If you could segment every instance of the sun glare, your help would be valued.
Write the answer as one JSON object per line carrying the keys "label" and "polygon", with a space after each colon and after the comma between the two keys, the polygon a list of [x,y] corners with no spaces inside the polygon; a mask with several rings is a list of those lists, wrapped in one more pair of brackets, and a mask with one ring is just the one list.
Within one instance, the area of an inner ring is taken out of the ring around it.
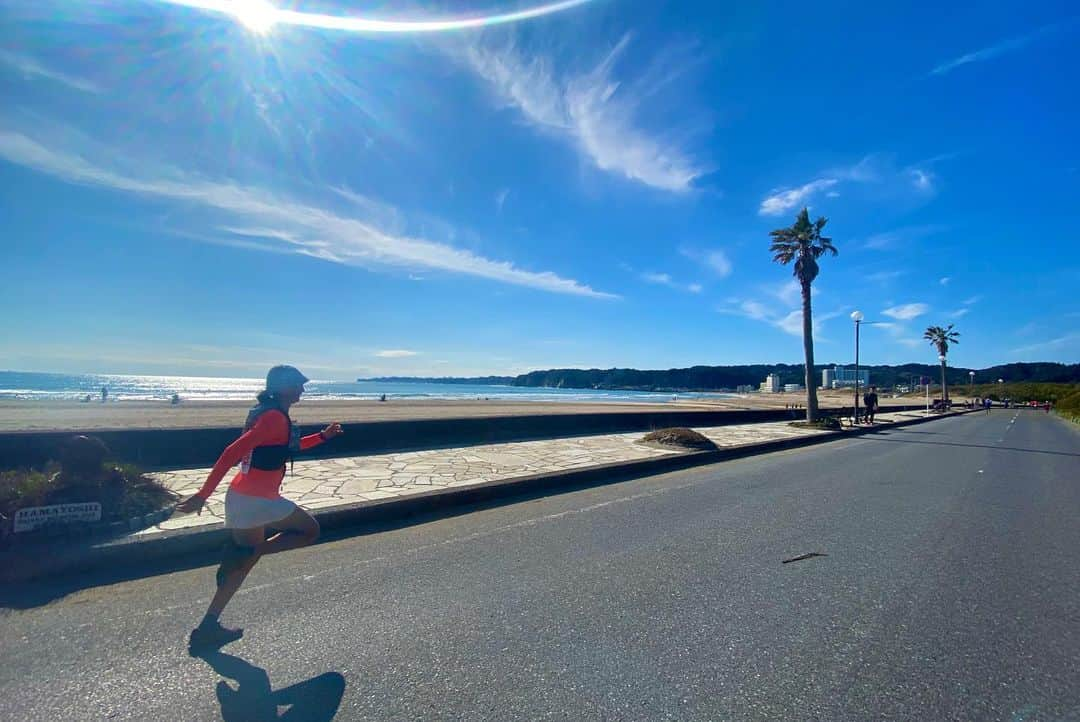
{"label": "sun glare", "polygon": [[265,0],[234,0],[227,10],[244,26],[252,32],[260,35],[269,33],[278,20],[280,10]]}
{"label": "sun glare", "polygon": [[463,30],[528,20],[563,11],[588,3],[593,0],[563,0],[493,15],[438,19],[434,18],[411,20],[387,20],[347,15],[342,16],[303,12],[275,6],[268,0],[158,0],[170,4],[228,14],[254,34],[266,34],[279,25],[302,27],[327,30],[364,33],[424,33]]}

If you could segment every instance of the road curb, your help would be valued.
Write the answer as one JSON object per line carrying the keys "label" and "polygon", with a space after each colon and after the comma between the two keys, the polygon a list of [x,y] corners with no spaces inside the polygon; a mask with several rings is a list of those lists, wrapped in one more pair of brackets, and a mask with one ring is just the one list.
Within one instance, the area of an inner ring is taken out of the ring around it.
{"label": "road curb", "polygon": [[[545,473],[447,489],[438,489],[405,497],[345,505],[312,512],[324,530],[331,531],[402,520],[413,516],[502,499],[617,483],[632,478],[671,472],[720,462],[810,446],[940,419],[949,416],[931,416],[904,420],[877,427],[852,429],[705,451],[689,452],[641,460],[618,462],[553,473]],[[209,552],[221,547],[229,535],[221,523],[210,526],[162,532],[151,537],[125,537],[86,547],[74,546],[64,540],[0,551],[0,582],[29,581],[40,577],[146,564],[176,557]]]}

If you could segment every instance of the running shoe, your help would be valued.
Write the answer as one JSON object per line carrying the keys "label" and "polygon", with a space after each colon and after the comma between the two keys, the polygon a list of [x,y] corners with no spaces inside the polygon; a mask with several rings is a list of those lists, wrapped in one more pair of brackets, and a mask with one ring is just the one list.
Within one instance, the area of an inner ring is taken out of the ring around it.
{"label": "running shoe", "polygon": [[243,636],[243,629],[232,629],[224,627],[218,623],[212,624],[202,624],[194,629],[189,636],[189,651],[192,655],[218,648],[239,639]]}

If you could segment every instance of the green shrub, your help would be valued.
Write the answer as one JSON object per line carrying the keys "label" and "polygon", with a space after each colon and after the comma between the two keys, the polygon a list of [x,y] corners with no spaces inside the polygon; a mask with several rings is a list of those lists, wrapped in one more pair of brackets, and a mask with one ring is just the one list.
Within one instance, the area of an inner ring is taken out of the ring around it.
{"label": "green shrub", "polygon": [[51,461],[42,469],[20,469],[0,471],[0,514],[10,519],[19,508],[65,503],[100,502],[102,506],[102,521],[121,520],[150,513],[174,504],[178,498],[176,494],[165,488],[133,466],[105,467],[92,476],[65,475],[57,462]]}
{"label": "green shrub", "polygon": [[59,472],[59,465],[53,462],[43,470],[12,470],[0,471],[0,513],[10,518],[16,510],[20,508],[44,505],[50,487],[50,479]]}
{"label": "green shrub", "polygon": [[1080,424],[1080,390],[1061,398],[1055,405],[1055,410],[1062,416]]}
{"label": "green shrub", "polygon": [[997,401],[1008,398],[1017,403],[1037,402],[1050,401],[1056,403],[1073,394],[1080,393],[1080,384],[1070,383],[1008,382],[1001,384],[978,384],[971,388],[970,393],[967,385],[957,385],[950,388],[950,395],[968,395],[982,398],[987,397]]}

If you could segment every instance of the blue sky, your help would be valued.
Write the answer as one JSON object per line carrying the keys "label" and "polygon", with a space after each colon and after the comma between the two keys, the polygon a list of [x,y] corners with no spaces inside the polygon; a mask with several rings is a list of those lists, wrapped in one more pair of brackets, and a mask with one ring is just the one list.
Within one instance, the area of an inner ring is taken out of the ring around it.
{"label": "blue sky", "polygon": [[770,260],[768,231],[791,223],[802,205],[823,216],[840,256],[824,261],[814,297],[817,361],[853,360],[852,310],[882,324],[864,329],[861,359],[867,363],[936,362],[935,352],[921,338],[925,326],[955,323],[962,336],[950,363],[977,368],[1012,361],[1080,361],[1080,264],[1074,255],[1080,148],[1077,137],[1080,12],[1068,2],[906,3],[710,3],[607,0],[572,3],[537,17],[458,30],[398,32],[310,27],[358,20],[446,21],[536,8],[537,2],[285,3],[286,16],[252,0],[232,6],[223,0],[0,1],[5,40],[0,53],[0,209],[4,222],[5,283],[0,286],[0,369],[256,376],[272,363],[295,362],[317,378],[344,379],[373,374],[472,375],[568,366],[662,368],[692,365],[803,361],[798,293],[789,269]]}

